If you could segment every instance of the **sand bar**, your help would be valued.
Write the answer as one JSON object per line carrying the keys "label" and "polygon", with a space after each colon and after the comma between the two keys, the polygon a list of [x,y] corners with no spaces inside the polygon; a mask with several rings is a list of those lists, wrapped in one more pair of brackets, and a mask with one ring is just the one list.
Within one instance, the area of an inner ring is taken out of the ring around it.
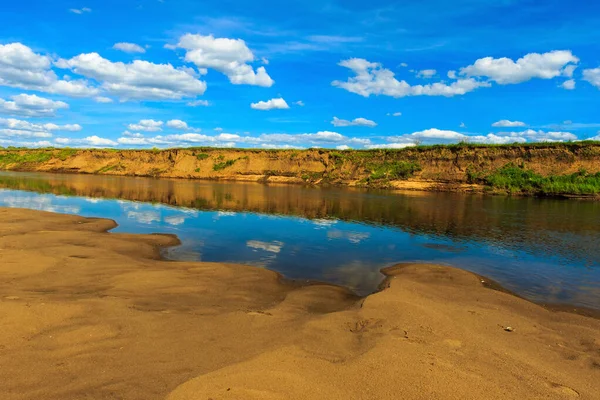
{"label": "sand bar", "polygon": [[284,284],[276,273],[255,267],[214,263],[169,262],[160,259],[158,247],[177,244],[177,238],[163,235],[135,235],[106,233],[116,225],[112,221],[18,209],[0,209],[0,362],[0,392],[5,400],[133,399],[137,400],[280,399],[537,399],[600,398],[600,320],[569,313],[551,311],[511,295],[486,288],[477,276],[461,270],[433,265],[400,265],[385,272],[388,276],[382,291],[361,299],[343,289],[328,285],[297,286]]}

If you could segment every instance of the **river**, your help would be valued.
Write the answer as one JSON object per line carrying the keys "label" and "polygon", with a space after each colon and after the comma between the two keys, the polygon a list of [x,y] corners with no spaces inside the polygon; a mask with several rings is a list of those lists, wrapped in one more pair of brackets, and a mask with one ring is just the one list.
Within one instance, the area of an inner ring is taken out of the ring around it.
{"label": "river", "polygon": [[437,193],[400,193],[319,187],[83,175],[1,172],[0,177],[0,206],[25,208],[114,219],[119,225],[114,232],[177,234],[182,245],[163,251],[168,259],[242,263],[272,269],[291,279],[324,281],[345,286],[362,295],[375,291],[383,277],[379,269],[401,262],[425,262],[456,266],[491,278],[509,290],[538,303],[574,305],[600,310],[600,202]]}

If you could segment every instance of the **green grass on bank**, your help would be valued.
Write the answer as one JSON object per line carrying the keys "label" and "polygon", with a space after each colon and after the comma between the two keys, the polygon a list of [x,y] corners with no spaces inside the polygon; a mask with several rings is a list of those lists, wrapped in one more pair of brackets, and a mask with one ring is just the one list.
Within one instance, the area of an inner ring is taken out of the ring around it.
{"label": "green grass on bank", "polygon": [[44,162],[49,160],[54,156],[49,152],[35,151],[29,152],[8,152],[4,154],[0,154],[0,165],[14,164],[29,163],[39,163]]}
{"label": "green grass on bank", "polygon": [[543,176],[525,168],[512,164],[508,164],[485,177],[481,180],[485,185],[495,189],[507,190],[510,193],[519,193],[545,195],[563,195],[567,194],[578,195],[593,195],[600,194],[600,172],[593,174],[588,173],[584,170],[572,174]]}

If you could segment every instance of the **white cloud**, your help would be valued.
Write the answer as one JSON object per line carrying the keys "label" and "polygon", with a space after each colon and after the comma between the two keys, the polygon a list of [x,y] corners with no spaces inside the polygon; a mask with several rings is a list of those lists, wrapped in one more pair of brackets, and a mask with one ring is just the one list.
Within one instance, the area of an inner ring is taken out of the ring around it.
{"label": "white cloud", "polygon": [[226,75],[232,84],[244,84],[268,87],[272,86],[274,82],[267,73],[265,68],[261,66],[255,70],[249,63],[255,61],[255,56],[242,39],[216,38],[211,35],[205,36],[194,34],[186,34],[181,37],[177,46],[186,50],[185,61],[193,63],[199,68],[203,69],[212,68]]}
{"label": "white cloud", "polygon": [[69,108],[67,103],[60,101],[55,101],[37,96],[37,95],[20,94],[11,97],[12,101],[0,99],[0,113],[29,117],[50,117],[55,116],[56,112],[61,109],[65,109]]}
{"label": "white cloud", "polygon": [[459,126],[461,128],[466,128],[466,124],[463,122],[461,122]]}
{"label": "white cloud", "polygon": [[566,141],[577,140],[577,136],[569,132],[553,131],[548,131],[528,129],[522,132],[506,132],[498,133],[498,135],[509,137],[523,137],[528,139],[531,141],[549,142],[552,141]]}
{"label": "white cloud", "polygon": [[402,113],[400,112],[396,112],[392,113],[388,113],[385,115],[390,116],[397,117],[402,116]]}
{"label": "white cloud", "polygon": [[111,103],[114,101],[111,98],[102,96],[96,96],[94,100],[99,103]]}
{"label": "white cloud", "polygon": [[[397,80],[394,73],[380,64],[357,58],[341,61],[339,65],[350,69],[356,75],[345,81],[333,81],[332,85],[360,95],[366,97],[373,95],[383,95],[395,97],[418,96],[422,95],[433,96],[449,96],[463,95],[480,87],[490,87],[492,81],[501,84],[514,84],[524,82],[534,78],[549,79],[561,76],[571,77],[579,59],[569,51],[553,51],[542,54],[530,53],[515,61],[508,58],[499,58],[487,57],[476,60],[474,64],[460,69],[459,75],[454,71],[449,71],[447,75],[452,81],[451,83],[439,82],[426,85],[411,85],[403,80]],[[435,74],[435,70],[422,70],[417,75],[421,77],[430,77]]]}
{"label": "white cloud", "polygon": [[284,150],[289,149],[302,149],[306,148],[299,145],[277,144],[263,143],[262,145],[261,143],[261,147],[271,149],[280,149]]}
{"label": "white cloud", "polygon": [[75,14],[79,14],[80,15],[85,13],[89,13],[92,11],[91,9],[87,7],[84,7],[80,9],[74,9],[76,8],[69,9],[70,12]]}
{"label": "white cloud", "polygon": [[305,103],[303,101],[299,100],[299,101],[294,102],[294,104],[299,106],[301,107],[305,106]]}
{"label": "white cloud", "polygon": [[494,127],[523,127],[527,125],[525,123],[520,121],[500,120],[500,121],[495,122],[491,125]]}
{"label": "white cloud", "polygon": [[284,109],[289,109],[289,106],[283,98],[276,98],[266,101],[260,101],[257,103],[252,103],[251,106],[252,109],[261,110]]}
{"label": "white cloud", "polygon": [[140,138],[144,137],[144,135],[138,132],[130,132],[126,130],[121,134],[126,137]]}
{"label": "white cloud", "polygon": [[463,139],[466,135],[454,131],[448,130],[442,130],[434,128],[424,130],[412,133],[411,136],[418,138],[425,139],[423,138],[435,139],[454,140],[458,140]]}
{"label": "white cloud", "polygon": [[32,123],[28,121],[11,118],[6,119],[4,118],[0,118],[0,126],[5,126],[12,129],[18,129],[36,131],[78,131],[82,129],[80,125],[76,124],[57,125],[52,123],[40,124]]}
{"label": "white cloud", "polygon": [[417,145],[413,142],[409,142],[411,143],[396,143],[378,144],[366,145],[365,148],[370,149],[400,149],[413,146]]}
{"label": "white cloud", "polygon": [[583,72],[583,79],[591,84],[596,87],[600,89],[600,67],[592,69],[585,69]]}
{"label": "white cloud", "polygon": [[119,144],[133,146],[154,146],[169,147],[197,145],[219,147],[236,147],[234,146],[273,148],[303,148],[309,146],[340,146],[347,145],[363,146],[371,143],[369,139],[347,137],[336,132],[324,131],[313,133],[289,134],[263,134],[259,136],[245,136],[228,133],[220,133],[216,135],[209,135],[194,133],[188,133],[145,137],[138,133],[132,133],[127,131],[117,140]]}
{"label": "white cloud", "polygon": [[50,57],[38,54],[34,52],[28,47],[20,43],[10,43],[12,44],[0,45],[0,86],[6,86],[38,91],[55,94],[61,94],[76,97],[84,97],[98,95],[98,89],[91,87],[87,81],[83,80],[60,80],[52,69],[52,61]]}
{"label": "white cloud", "polygon": [[163,121],[156,121],[152,119],[145,119],[140,121],[136,124],[129,124],[127,129],[134,131],[138,131],[153,132],[162,130]]}
{"label": "white cloud", "polygon": [[339,150],[347,150],[351,149],[351,147],[347,145],[340,145],[336,146],[336,149]]}
{"label": "white cloud", "polygon": [[340,119],[334,116],[332,122],[331,120],[331,124],[337,127],[358,126],[362,126],[373,127],[377,126],[377,123],[371,120],[370,120],[363,118],[357,118],[351,121],[342,119]]}
{"label": "white cloud", "polygon": [[189,128],[188,124],[184,121],[175,119],[173,120],[171,120],[167,121],[166,126],[170,127],[175,129],[188,130]]}
{"label": "white cloud", "polygon": [[472,78],[459,79],[449,84],[440,82],[424,85],[416,85],[412,86],[404,80],[400,81],[397,80],[394,73],[388,69],[383,68],[381,64],[370,62],[364,59],[355,58],[341,61],[338,65],[348,68],[355,73],[356,76],[350,78],[346,81],[333,81],[332,85],[360,95],[366,97],[373,95],[384,95],[398,98],[410,96],[444,96],[449,97],[457,95],[462,95],[472,91],[480,87],[489,87],[490,83],[478,81]]}
{"label": "white cloud", "polygon": [[87,137],[81,140],[84,142],[89,144],[93,146],[115,146],[119,143],[117,143],[109,139],[101,138],[97,136],[93,136]]}
{"label": "white cloud", "polygon": [[182,67],[176,68],[169,64],[156,64],[140,60],[136,60],[128,64],[121,62],[112,62],[102,57],[97,53],[88,53],[79,55],[68,60],[61,59],[55,64],[60,68],[69,68],[76,73],[100,82],[102,89],[111,94],[117,96],[124,101],[132,99],[136,100],[151,100],[180,99],[186,97],[193,97],[203,94],[206,89],[206,83],[197,79],[197,73],[190,68]]}
{"label": "white cloud", "polygon": [[569,78],[572,78],[573,76],[574,71],[577,69],[577,65],[569,64],[571,65],[567,65],[563,70],[563,74],[562,75]]}
{"label": "white cloud", "polygon": [[79,147],[83,147],[87,146],[94,147],[113,147],[118,145],[118,143],[112,140],[106,138],[102,138],[95,135],[81,139],[65,138],[56,138],[55,143],[62,145],[75,145]]}
{"label": "white cloud", "polygon": [[403,62],[404,63],[400,63],[400,66],[403,67],[408,67],[408,64]]}
{"label": "white cloud", "polygon": [[189,102],[188,101],[187,105],[192,107],[203,106],[209,106],[211,105],[209,101],[205,100],[194,100]]}
{"label": "white cloud", "polygon": [[75,124],[58,125],[51,123],[42,124],[32,123],[28,121],[11,118],[6,119],[4,118],[0,118],[0,136],[17,137],[24,137],[47,138],[52,137],[52,131],[72,131],[70,132],[78,131],[82,129],[81,125]]}
{"label": "white cloud", "polygon": [[534,78],[547,79],[551,79],[562,75],[567,76],[572,75],[574,69],[572,64],[577,64],[580,60],[572,54],[571,51],[561,50],[557,50],[541,54],[537,53],[530,53],[519,59],[516,62],[508,58],[499,58],[487,57],[476,60],[474,64],[468,66],[460,69],[460,75],[468,77],[480,77],[487,78],[501,85],[510,84],[515,84],[527,81]]}
{"label": "white cloud", "polygon": [[189,127],[187,123],[184,121],[176,119],[172,119],[174,120],[169,120],[166,124],[166,126],[171,128],[183,130],[200,131],[200,129],[193,128]]}
{"label": "white cloud", "polygon": [[570,79],[562,83],[561,87],[567,90],[574,90],[576,86],[576,83],[574,79]]}
{"label": "white cloud", "polygon": [[[398,136],[391,136],[386,138],[388,142],[392,142],[385,148],[395,148],[391,145],[406,146],[413,144],[426,142],[427,144],[438,143],[446,143],[467,142],[472,143],[495,144],[523,143],[528,141],[537,142],[562,141],[577,140],[576,135],[568,132],[546,131],[529,129],[521,132],[504,132],[490,133],[486,135],[469,135],[450,130],[442,130],[435,128],[425,130]],[[371,146],[365,146],[368,148],[378,148]]]}
{"label": "white cloud", "polygon": [[113,49],[119,50],[128,53],[145,53],[146,51],[143,47],[134,43],[122,42],[120,42],[113,45]]}
{"label": "white cloud", "polygon": [[437,71],[434,69],[424,69],[426,70],[421,70],[416,73],[417,77],[428,79],[431,78],[436,75]]}

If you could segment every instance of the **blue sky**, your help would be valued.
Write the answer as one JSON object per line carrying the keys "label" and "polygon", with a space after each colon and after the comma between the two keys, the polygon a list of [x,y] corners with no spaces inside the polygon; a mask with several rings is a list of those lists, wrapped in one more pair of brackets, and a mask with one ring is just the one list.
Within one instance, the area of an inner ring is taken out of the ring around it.
{"label": "blue sky", "polygon": [[201,2],[189,0],[109,0],[37,1],[3,3],[0,30],[0,146],[52,146],[137,148],[187,146],[264,147],[399,148],[420,143],[449,143],[462,141],[496,143],[600,138],[597,113],[600,96],[600,3],[589,1],[472,0],[404,2],[378,1],[237,1]]}

